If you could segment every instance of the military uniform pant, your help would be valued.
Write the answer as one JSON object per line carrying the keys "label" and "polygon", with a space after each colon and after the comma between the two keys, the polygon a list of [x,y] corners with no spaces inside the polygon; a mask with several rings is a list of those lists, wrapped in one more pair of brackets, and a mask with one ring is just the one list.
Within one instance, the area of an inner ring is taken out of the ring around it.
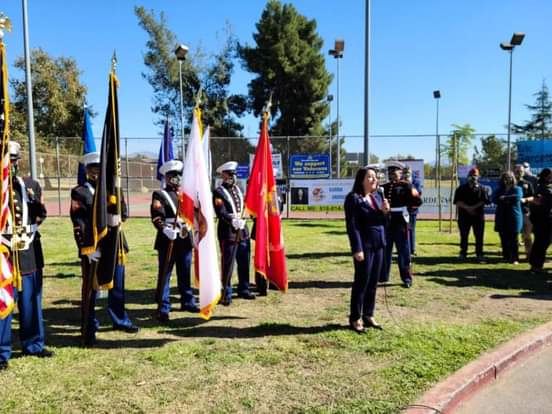
{"label": "military uniform pant", "polygon": [[0,361],[7,361],[10,359],[12,351],[12,346],[11,342],[12,338],[11,331],[11,327],[12,317],[13,313],[11,313],[5,318],[0,320]]}
{"label": "military uniform pant", "polygon": [[475,236],[476,256],[483,256],[483,245],[485,222],[483,216],[471,216],[467,217],[461,214],[458,219],[458,226],[460,233],[460,253],[463,255],[467,255],[469,235],[471,227],[473,228],[474,238]]}
{"label": "military uniform pant", "polygon": [[354,263],[354,281],[352,287],[350,309],[350,321],[356,321],[362,318],[372,317],[374,313],[376,297],[376,292],[378,280],[381,273],[384,262],[384,248],[372,249],[366,247],[363,249],[364,255],[364,260],[360,262],[353,259]]}
{"label": "military uniform pant", "polygon": [[[161,248],[158,252],[158,263],[159,267],[158,274],[158,278],[165,277],[165,283],[162,295],[160,313],[168,313],[171,311],[170,296],[170,279],[174,265],[176,264],[177,282],[178,290],[180,295],[181,305],[182,308],[191,308],[196,306],[196,302],[194,297],[190,279],[191,275],[192,253],[192,249],[189,248],[185,249],[178,248],[174,243],[171,257],[167,266],[165,264],[167,253],[167,247]],[[162,274],[165,269],[165,275]]]}
{"label": "military uniform pant", "polygon": [[249,278],[250,256],[250,240],[246,239],[238,242],[230,241],[220,241],[222,278],[223,286],[225,281],[227,282],[226,291],[226,298],[231,298],[232,294],[232,286],[231,279],[234,267],[234,262],[237,262],[238,280],[238,295],[249,292]]}
{"label": "military uniform pant", "polygon": [[417,213],[410,213],[409,228],[409,235],[410,251],[413,255],[416,251],[416,227]]}
{"label": "military uniform pant", "polygon": [[385,261],[380,278],[380,282],[389,282],[392,260],[393,245],[397,245],[398,265],[401,279],[403,282],[412,281],[412,276],[410,267],[411,263],[410,245],[408,235],[408,226],[402,217],[392,217],[391,221],[386,229],[386,238],[387,244],[385,250]]}
{"label": "military uniform pant", "polygon": [[543,268],[546,256],[546,252],[550,244],[551,240],[552,224],[547,220],[543,220],[543,222],[540,222],[533,227],[534,238],[534,242],[531,251],[530,260],[531,268],[539,270]]}
{"label": "military uniform pant", "polygon": [[[45,339],[42,308],[42,269],[22,276],[22,291],[15,294],[15,298],[17,301],[20,327],[19,334],[23,353],[28,354],[33,354],[41,352],[44,348]],[[12,314],[0,321],[0,361],[7,361],[11,355],[11,330]]]}
{"label": "military uniform pant", "polygon": [[[115,273],[113,281],[113,286],[108,292],[108,301],[107,312],[112,322],[113,327],[130,327],[132,323],[125,309],[125,287],[124,283],[125,277],[125,266],[120,264],[115,267]],[[82,320],[84,323],[85,314],[87,313],[89,331],[87,340],[95,339],[95,334],[99,328],[100,324],[96,318],[95,309],[97,292],[91,287],[89,292],[88,282],[90,267],[87,257],[81,258],[81,268],[83,277],[82,294],[82,305],[81,309],[82,315]],[[86,313],[84,308],[86,301],[86,295],[89,295],[88,308]]]}

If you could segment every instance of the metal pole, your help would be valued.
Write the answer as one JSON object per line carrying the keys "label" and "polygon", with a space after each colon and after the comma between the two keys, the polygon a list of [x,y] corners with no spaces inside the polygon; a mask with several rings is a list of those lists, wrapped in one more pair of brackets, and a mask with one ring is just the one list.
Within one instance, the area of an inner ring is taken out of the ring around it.
{"label": "metal pole", "polygon": [[337,165],[337,179],[341,178],[341,156],[340,152],[341,148],[340,135],[340,82],[339,59],[340,61],[339,55],[336,56],[337,64],[337,159],[336,157]]}
{"label": "metal pole", "polygon": [[[129,217],[130,215],[130,206],[129,185],[129,170],[128,149],[128,137],[125,137],[125,163],[126,175],[126,179],[127,207],[127,213]],[[142,173],[141,176],[143,176]]]}
{"label": "metal pole", "polygon": [[287,138],[287,156],[288,160],[287,165],[287,191],[286,206],[287,214],[286,218],[289,219],[290,215],[291,196],[290,179],[290,169],[289,165],[290,151],[290,139],[288,135]]}
{"label": "metal pole", "polygon": [[182,60],[179,60],[179,73],[180,95],[180,112],[181,134],[181,146],[182,160],[184,160],[185,154],[185,144],[184,121],[183,94],[182,71]]}
{"label": "metal pole", "polygon": [[61,175],[60,154],[59,136],[55,138],[56,152],[57,176],[57,182],[58,204],[58,216],[62,216],[61,199],[61,181],[60,183]]}
{"label": "metal pole", "polygon": [[[330,171],[329,178],[331,179],[333,175],[332,172],[333,172],[332,159],[332,146],[333,130],[332,125],[331,106],[331,102],[330,100],[329,107],[329,120],[330,118],[329,127],[329,159]],[[289,158],[289,153],[288,156]]]}
{"label": "metal pole", "polygon": [[364,103],[365,107],[364,122],[364,150],[363,161],[364,165],[369,164],[370,155],[369,148],[369,100],[370,96],[369,92],[370,88],[370,41],[371,19],[371,0],[366,0],[365,10],[366,14],[365,19],[365,78]]}
{"label": "metal pole", "polygon": [[510,59],[509,82],[509,92],[508,115],[508,121],[507,142],[507,171],[511,171],[511,111],[512,89],[512,68],[513,52],[513,48],[509,51],[510,55]]}
{"label": "metal pole", "polygon": [[33,102],[32,89],[31,68],[29,42],[28,19],[28,15],[27,0],[22,0],[23,16],[24,40],[25,71],[27,95],[27,107],[28,113],[27,118],[27,122],[29,138],[29,156],[31,176],[34,180],[37,180],[36,161],[36,149],[35,144],[34,123]]}
{"label": "metal pole", "polygon": [[440,146],[439,123],[439,99],[435,99],[437,100],[436,105],[436,181],[437,193],[438,215],[439,231],[442,231],[442,213],[441,190],[441,150]]}

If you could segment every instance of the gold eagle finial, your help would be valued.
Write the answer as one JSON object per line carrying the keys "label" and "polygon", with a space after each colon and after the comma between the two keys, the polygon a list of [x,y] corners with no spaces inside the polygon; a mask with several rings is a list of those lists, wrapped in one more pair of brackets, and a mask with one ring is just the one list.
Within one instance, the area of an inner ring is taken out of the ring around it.
{"label": "gold eagle finial", "polygon": [[1,40],[4,36],[4,30],[8,32],[11,32],[12,27],[10,19],[4,14],[5,13],[0,12],[0,38]]}

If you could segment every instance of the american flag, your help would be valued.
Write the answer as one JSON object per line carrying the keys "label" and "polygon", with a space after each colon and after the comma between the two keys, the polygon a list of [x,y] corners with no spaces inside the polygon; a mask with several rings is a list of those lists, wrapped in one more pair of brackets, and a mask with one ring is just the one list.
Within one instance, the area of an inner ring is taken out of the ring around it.
{"label": "american flag", "polygon": [[[10,161],[8,145],[9,139],[9,110],[8,87],[7,65],[5,53],[5,46],[0,39],[0,135],[2,139],[0,149],[0,168],[1,172],[0,191],[0,233],[5,233],[10,213],[10,190],[9,186],[10,176]],[[4,245],[0,243],[0,319],[6,318],[11,312],[14,306],[13,268],[9,258],[10,254],[8,248]]]}

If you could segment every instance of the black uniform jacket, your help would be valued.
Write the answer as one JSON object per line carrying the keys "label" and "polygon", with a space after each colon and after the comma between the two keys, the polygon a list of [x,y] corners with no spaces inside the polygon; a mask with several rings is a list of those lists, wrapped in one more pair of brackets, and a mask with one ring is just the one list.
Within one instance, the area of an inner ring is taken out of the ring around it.
{"label": "black uniform jacket", "polygon": [[[31,237],[34,230],[34,237],[28,248],[24,250],[18,249],[19,257],[20,271],[22,275],[29,274],[41,269],[44,267],[44,260],[41,242],[41,236],[36,227],[44,221],[47,215],[46,209],[43,200],[40,184],[36,181],[29,177],[20,178],[13,176],[13,186],[15,221],[15,230],[19,233],[23,232],[27,234],[27,237]],[[26,193],[26,220],[24,220],[23,191]],[[19,180],[22,179],[25,189],[22,189]],[[10,233],[3,236],[9,240],[11,237]],[[24,223],[26,227],[23,227]]]}
{"label": "black uniform jacket", "polygon": [[373,193],[374,207],[360,195],[351,191],[346,197],[344,206],[345,210],[347,232],[349,239],[352,253],[362,252],[365,248],[374,249],[382,248],[386,246],[385,231],[385,216],[382,210],[383,199],[379,193]]}
{"label": "black uniform jacket", "polygon": [[[384,193],[386,198],[389,202],[391,208],[405,207],[408,209],[419,207],[422,203],[421,195],[419,193],[414,187],[413,185],[406,181],[401,180],[397,182],[388,182],[383,185]],[[403,218],[403,214],[400,212],[391,212],[390,217],[393,223],[397,223],[406,224]]]}
{"label": "black uniform jacket", "polygon": [[[71,191],[71,201],[70,214],[73,225],[74,237],[79,250],[80,257],[80,249],[85,246],[91,246],[93,243],[93,232],[92,219],[94,195],[89,187],[90,183],[86,183],[88,184],[75,186]],[[128,217],[126,202],[123,197],[122,204],[122,220],[125,221]],[[128,252],[128,245],[123,233],[123,246],[125,251]]]}
{"label": "black uniform jacket", "polygon": [[[218,219],[217,234],[219,241],[236,241],[237,239],[244,240],[249,239],[249,232],[247,226],[247,224],[243,230],[235,230],[232,225],[232,215],[234,211],[232,207],[234,205],[236,213],[239,217],[244,206],[242,206],[242,200],[240,199],[237,186],[230,186],[226,184],[223,184],[213,191],[213,196],[214,206]],[[237,233],[241,233],[239,238]],[[231,200],[227,197],[230,196]]]}
{"label": "black uniform jacket", "polygon": [[[152,202],[150,208],[150,214],[152,222],[157,231],[154,247],[157,250],[164,250],[167,248],[169,240],[162,231],[166,224],[164,220],[173,219],[177,216],[175,211],[178,207],[178,197],[177,192],[167,186],[164,191],[158,190],[153,192],[152,197]],[[190,234],[184,238],[178,237],[174,242],[173,249],[178,252],[182,249],[188,250],[192,248]],[[167,199],[167,195],[172,201],[172,207]],[[166,225],[171,226],[174,224],[170,223]]]}

